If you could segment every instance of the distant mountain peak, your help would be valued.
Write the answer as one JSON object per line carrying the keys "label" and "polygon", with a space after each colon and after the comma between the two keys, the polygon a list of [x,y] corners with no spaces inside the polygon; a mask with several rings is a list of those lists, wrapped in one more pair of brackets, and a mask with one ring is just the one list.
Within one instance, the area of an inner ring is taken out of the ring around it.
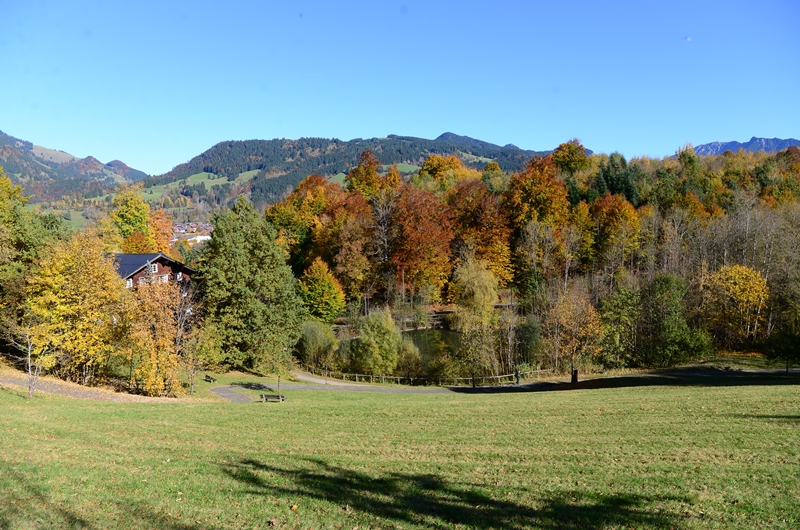
{"label": "distant mountain peak", "polygon": [[445,132],[436,138],[435,141],[447,142],[485,149],[502,149],[501,146],[466,136],[458,135],[451,132]]}

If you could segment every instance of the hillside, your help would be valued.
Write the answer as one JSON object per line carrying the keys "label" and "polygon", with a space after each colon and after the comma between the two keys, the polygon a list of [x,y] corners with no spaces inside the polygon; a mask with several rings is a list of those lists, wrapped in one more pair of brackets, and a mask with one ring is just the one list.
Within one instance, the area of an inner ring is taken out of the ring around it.
{"label": "hillside", "polygon": [[252,200],[259,203],[273,203],[308,175],[316,173],[330,178],[345,173],[357,162],[360,153],[368,149],[372,150],[384,164],[405,164],[418,167],[431,154],[449,155],[455,154],[474,167],[481,167],[489,160],[495,160],[506,171],[519,171],[527,159],[546,153],[519,149],[513,146],[503,147],[464,136],[446,133],[434,140],[394,135],[382,138],[343,140],[314,138],[232,141],[222,142],[165,174],[145,180],[145,186],[163,186],[203,173],[209,173],[232,182],[236,181],[242,173],[256,171],[255,175],[247,184]]}
{"label": "hillside", "polygon": [[748,142],[742,143],[736,141],[726,142],[714,142],[695,146],[694,149],[696,154],[705,156],[710,155],[719,155],[727,151],[736,152],[741,149],[750,152],[764,151],[767,152],[776,152],[786,149],[791,146],[800,146],[800,140],[792,139],[783,139],[773,138],[771,139],[752,137]]}
{"label": "hillside", "polygon": [[140,180],[148,176],[145,173],[131,168],[117,159],[105,164],[91,156],[81,159],[65,152],[34,145],[30,142],[15,138],[0,131],[0,164],[13,181],[23,186],[26,194],[32,196],[34,202],[39,202],[59,199],[66,195],[85,197],[100,195],[122,182]]}

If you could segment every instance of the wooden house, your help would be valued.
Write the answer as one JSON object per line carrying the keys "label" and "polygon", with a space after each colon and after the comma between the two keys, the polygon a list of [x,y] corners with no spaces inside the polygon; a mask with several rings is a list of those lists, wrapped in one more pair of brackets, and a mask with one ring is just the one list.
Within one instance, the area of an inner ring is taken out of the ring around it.
{"label": "wooden house", "polygon": [[167,282],[173,281],[188,284],[195,271],[191,268],[177,261],[162,253],[140,254],[129,254],[115,253],[114,257],[118,273],[126,282],[126,287],[133,288],[143,283],[152,281]]}

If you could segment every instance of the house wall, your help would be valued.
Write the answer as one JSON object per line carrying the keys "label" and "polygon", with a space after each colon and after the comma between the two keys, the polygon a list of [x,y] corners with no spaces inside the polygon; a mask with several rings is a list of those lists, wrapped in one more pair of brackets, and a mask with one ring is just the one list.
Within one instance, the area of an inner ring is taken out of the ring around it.
{"label": "house wall", "polygon": [[[164,275],[168,275],[168,281],[175,281],[177,273],[182,272],[182,281],[189,282],[191,279],[189,275],[185,272],[184,267],[174,266],[177,264],[172,264],[162,258],[155,260],[155,262],[158,266],[158,270],[155,274],[151,275],[156,278],[160,278]],[[147,269],[142,269],[133,276],[133,287],[138,286],[142,278],[146,279],[150,276]]]}

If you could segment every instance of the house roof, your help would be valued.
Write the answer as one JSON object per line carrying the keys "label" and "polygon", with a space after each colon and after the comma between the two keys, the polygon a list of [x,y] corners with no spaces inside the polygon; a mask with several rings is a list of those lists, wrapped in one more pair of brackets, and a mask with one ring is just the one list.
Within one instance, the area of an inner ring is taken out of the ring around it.
{"label": "house roof", "polygon": [[195,270],[179,262],[162,253],[138,254],[129,254],[115,253],[114,257],[118,273],[123,279],[127,279],[146,267],[148,264],[161,259],[171,262],[181,267],[191,274]]}

